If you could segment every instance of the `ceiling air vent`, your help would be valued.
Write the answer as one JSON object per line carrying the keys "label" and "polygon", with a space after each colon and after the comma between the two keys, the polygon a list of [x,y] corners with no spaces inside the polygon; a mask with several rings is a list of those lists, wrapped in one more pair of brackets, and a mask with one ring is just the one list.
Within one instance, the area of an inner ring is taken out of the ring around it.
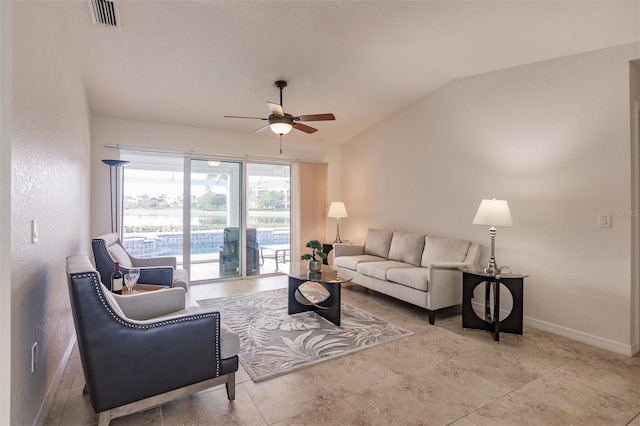
{"label": "ceiling air vent", "polygon": [[92,22],[105,25],[109,27],[114,27],[119,29],[121,27],[117,2],[116,0],[88,0]]}

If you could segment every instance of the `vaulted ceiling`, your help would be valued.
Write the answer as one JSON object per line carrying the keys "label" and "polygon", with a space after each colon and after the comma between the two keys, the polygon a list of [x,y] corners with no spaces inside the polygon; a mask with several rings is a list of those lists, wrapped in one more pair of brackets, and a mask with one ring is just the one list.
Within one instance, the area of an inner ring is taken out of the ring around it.
{"label": "vaulted ceiling", "polygon": [[259,139],[273,135],[252,133],[263,121],[223,118],[227,115],[268,117],[265,101],[279,102],[275,80],[284,79],[290,83],[284,92],[284,109],[295,115],[334,112],[337,121],[313,123],[320,131],[309,136],[299,131],[295,137],[337,144],[351,138],[445,84],[458,78],[640,40],[639,1],[332,1],[158,1],[118,0],[121,30],[91,23],[87,0],[60,2],[64,6],[83,69],[92,113],[97,115],[218,129],[245,133]]}

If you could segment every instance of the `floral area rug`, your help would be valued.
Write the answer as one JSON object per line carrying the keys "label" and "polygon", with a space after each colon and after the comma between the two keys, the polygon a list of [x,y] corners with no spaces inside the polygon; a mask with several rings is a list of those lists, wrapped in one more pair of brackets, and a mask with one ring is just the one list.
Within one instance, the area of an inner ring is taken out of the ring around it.
{"label": "floral area rug", "polygon": [[255,383],[259,381],[300,369],[317,363],[361,350],[399,338],[413,333],[348,304],[341,304],[341,326],[339,327],[312,312],[305,312],[292,315],[287,315],[287,289],[278,289],[254,293],[213,299],[199,300],[198,304],[203,307],[220,311],[222,322],[239,334],[241,346],[239,357],[240,361]]}

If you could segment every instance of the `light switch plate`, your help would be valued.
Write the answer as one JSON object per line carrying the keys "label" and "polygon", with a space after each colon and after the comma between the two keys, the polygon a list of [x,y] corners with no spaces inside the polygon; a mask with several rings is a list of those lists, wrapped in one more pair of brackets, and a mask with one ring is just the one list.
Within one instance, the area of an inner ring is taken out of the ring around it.
{"label": "light switch plate", "polygon": [[601,213],[599,215],[598,224],[600,228],[607,228],[611,227],[611,216],[607,214]]}
{"label": "light switch plate", "polygon": [[39,239],[38,220],[34,219],[32,220],[31,221],[31,243],[34,244],[38,243]]}

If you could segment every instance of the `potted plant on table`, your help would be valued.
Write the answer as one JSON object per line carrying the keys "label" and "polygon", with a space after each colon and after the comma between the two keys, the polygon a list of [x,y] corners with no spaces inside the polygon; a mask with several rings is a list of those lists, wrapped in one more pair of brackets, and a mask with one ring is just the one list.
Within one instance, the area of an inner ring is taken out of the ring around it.
{"label": "potted plant on table", "polygon": [[[323,252],[323,247],[321,243],[317,240],[310,240],[306,245],[307,248],[312,248],[312,254],[307,253],[301,256],[301,260],[309,260],[308,267],[309,271],[316,272],[320,272],[322,269],[322,260],[328,256]],[[317,257],[321,259],[321,260],[318,260]]]}

